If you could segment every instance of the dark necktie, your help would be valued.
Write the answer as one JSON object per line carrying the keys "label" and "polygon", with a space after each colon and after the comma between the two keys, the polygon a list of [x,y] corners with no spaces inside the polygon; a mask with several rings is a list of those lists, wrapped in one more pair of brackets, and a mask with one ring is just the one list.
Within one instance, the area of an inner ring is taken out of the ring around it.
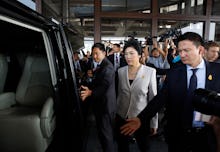
{"label": "dark necktie", "polygon": [[190,81],[188,91],[189,95],[192,95],[193,91],[197,88],[197,78],[196,73],[198,69],[191,69],[193,73],[190,79]]}
{"label": "dark necktie", "polygon": [[116,64],[120,63],[119,62],[118,55],[116,53]]}
{"label": "dark necktie", "polygon": [[119,60],[119,56],[116,52],[115,56],[116,58],[115,59],[115,63],[114,68],[115,66],[115,71],[117,71],[117,69],[118,69],[120,65]]}
{"label": "dark necktie", "polygon": [[[187,128],[192,127],[192,121],[193,121],[194,124],[194,116],[192,120],[192,118],[193,111],[192,103],[191,99],[192,101],[193,92],[197,87],[197,78],[196,73],[198,69],[191,69],[192,71],[192,76],[191,74],[188,90],[187,96],[183,109],[184,107],[183,118],[183,126]],[[192,111],[192,112],[191,114],[191,109]]]}
{"label": "dark necktie", "polygon": [[[191,69],[193,73],[190,79],[189,87],[188,92],[188,94],[190,98],[191,101],[193,93],[193,92],[197,87],[197,78],[196,73],[198,69]],[[196,112],[195,110],[193,113],[193,124],[192,122],[193,127],[202,127],[204,126],[203,122],[199,121],[197,121],[195,120]]]}
{"label": "dark necktie", "polygon": [[77,68],[80,72],[81,71],[81,67],[79,62],[77,62]]}
{"label": "dark necktie", "polygon": [[100,64],[97,64],[96,68],[95,69],[96,72],[100,67]]}

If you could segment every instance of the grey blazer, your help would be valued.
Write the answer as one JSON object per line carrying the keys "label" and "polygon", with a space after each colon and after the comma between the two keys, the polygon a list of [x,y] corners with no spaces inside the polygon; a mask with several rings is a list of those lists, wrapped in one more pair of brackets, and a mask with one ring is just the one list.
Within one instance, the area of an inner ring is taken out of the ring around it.
{"label": "grey blazer", "polygon": [[[117,113],[123,118],[130,118],[135,117],[147,106],[150,101],[157,93],[156,71],[156,70],[150,67],[143,65],[142,64],[136,76],[131,85],[130,85],[128,77],[128,66],[123,67],[118,69],[118,87],[117,108]],[[150,125],[151,128],[158,128],[158,115],[156,114],[152,119]]]}

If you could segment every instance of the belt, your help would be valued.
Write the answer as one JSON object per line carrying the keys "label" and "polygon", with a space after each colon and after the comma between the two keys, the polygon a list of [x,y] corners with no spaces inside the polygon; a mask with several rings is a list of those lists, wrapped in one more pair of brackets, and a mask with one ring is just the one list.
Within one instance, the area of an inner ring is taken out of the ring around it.
{"label": "belt", "polygon": [[194,127],[192,128],[188,129],[187,128],[186,133],[200,133],[205,131],[206,130],[205,127]]}
{"label": "belt", "polygon": [[206,125],[203,127],[194,127],[186,129],[184,131],[185,134],[190,134],[195,133],[193,134],[197,133],[195,134],[207,132],[210,128],[210,126]]}

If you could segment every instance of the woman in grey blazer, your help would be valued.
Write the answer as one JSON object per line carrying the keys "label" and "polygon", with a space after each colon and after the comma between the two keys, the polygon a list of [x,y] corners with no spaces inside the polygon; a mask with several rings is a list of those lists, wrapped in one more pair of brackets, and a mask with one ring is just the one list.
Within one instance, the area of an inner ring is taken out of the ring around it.
{"label": "woman in grey blazer", "polygon": [[128,65],[119,69],[118,72],[118,88],[117,105],[116,128],[116,132],[118,144],[118,152],[129,152],[129,142],[132,140],[136,140],[140,150],[143,152],[146,152],[148,148],[148,139],[150,134],[155,134],[158,127],[158,114],[149,122],[149,128],[144,127],[139,129],[132,135],[127,132],[123,129],[126,125],[130,118],[136,117],[147,105],[150,101],[157,93],[156,70],[150,67],[143,65],[139,62],[141,57],[142,49],[139,43],[135,39],[127,42],[123,50],[125,54],[125,58]]}

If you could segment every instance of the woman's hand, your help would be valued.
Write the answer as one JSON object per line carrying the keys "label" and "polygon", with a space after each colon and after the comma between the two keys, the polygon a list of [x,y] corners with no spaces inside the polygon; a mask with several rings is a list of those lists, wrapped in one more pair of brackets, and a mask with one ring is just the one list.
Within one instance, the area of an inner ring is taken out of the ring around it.
{"label": "woman's hand", "polygon": [[141,125],[141,122],[139,118],[138,117],[132,118],[126,120],[127,123],[121,127],[120,126],[121,134],[126,135],[132,135],[135,131],[139,129]]}

